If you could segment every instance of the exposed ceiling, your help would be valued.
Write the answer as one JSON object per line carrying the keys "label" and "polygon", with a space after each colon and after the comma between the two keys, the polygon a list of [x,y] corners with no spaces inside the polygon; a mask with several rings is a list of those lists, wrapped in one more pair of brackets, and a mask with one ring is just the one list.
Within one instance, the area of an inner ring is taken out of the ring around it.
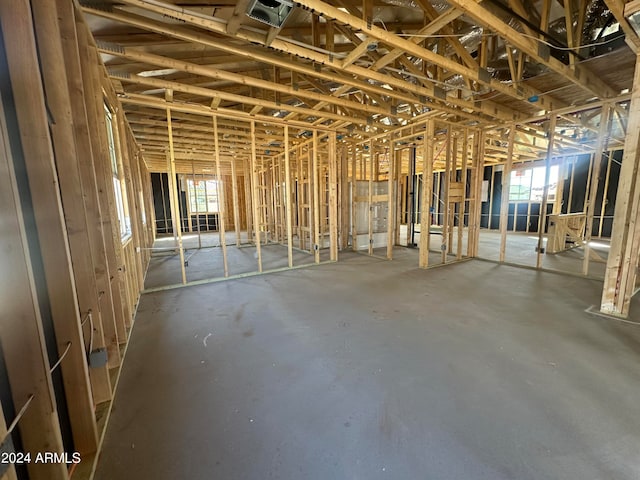
{"label": "exposed ceiling", "polygon": [[227,159],[250,155],[249,120],[256,121],[256,143],[262,155],[281,153],[283,125],[289,125],[293,139],[305,140],[312,129],[333,130],[358,140],[396,129],[408,128],[429,117],[464,128],[484,128],[499,147],[508,126],[520,123],[518,154],[537,159],[545,149],[545,115],[553,110],[564,114],[558,120],[559,145],[581,151],[596,141],[601,101],[617,99],[610,143],[619,145],[624,134],[628,97],[624,96],[632,86],[635,55],[629,46],[638,39],[625,34],[608,7],[612,0],[540,0],[530,3],[519,0],[365,0],[297,1],[281,29],[255,20],[246,15],[253,5],[263,9],[289,3],[285,0],[192,1],[128,0],[108,1],[80,0],[81,5],[109,75],[123,103],[130,124],[148,162],[163,162],[167,145],[166,107],[171,107],[176,155],[178,159],[200,159],[212,154],[211,113],[218,113],[221,155]]}

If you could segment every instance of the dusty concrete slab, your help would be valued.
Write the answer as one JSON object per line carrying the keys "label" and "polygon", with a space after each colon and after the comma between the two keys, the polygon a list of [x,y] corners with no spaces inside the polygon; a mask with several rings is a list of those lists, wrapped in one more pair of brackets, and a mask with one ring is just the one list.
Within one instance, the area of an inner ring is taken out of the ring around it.
{"label": "dusty concrete slab", "polygon": [[[414,268],[414,253],[399,249],[393,263],[348,253],[344,262],[302,270],[146,295],[142,298],[97,473],[97,480],[142,479],[409,479],[618,479],[637,479],[640,474],[640,415],[640,328],[588,315],[583,310],[598,301],[601,284],[594,281],[473,261],[427,271]],[[636,320],[640,308],[634,301]]]}

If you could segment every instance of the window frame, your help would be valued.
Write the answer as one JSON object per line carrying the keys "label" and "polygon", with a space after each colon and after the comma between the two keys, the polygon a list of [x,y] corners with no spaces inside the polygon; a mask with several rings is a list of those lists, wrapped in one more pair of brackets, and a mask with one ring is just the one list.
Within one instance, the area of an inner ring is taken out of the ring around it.
{"label": "window frame", "polygon": [[[523,168],[513,169],[510,174],[508,196],[509,194],[509,202],[516,203],[543,203],[543,194],[533,196],[535,192],[544,191],[544,180],[546,176],[546,166],[532,166],[527,168]],[[549,186],[547,194],[547,203],[554,203],[556,200],[556,192],[557,184],[561,181],[559,165],[551,165],[549,175]],[[527,198],[523,197],[523,193],[513,192],[514,187],[527,187],[525,183],[513,181],[518,177],[528,177],[528,193]],[[536,179],[542,177],[542,182],[537,182]]]}
{"label": "window frame", "polygon": [[[197,184],[204,182],[203,188],[199,192],[198,185],[194,186],[194,182],[192,178],[187,178],[187,189],[189,205],[191,214],[205,215],[210,214],[219,214],[220,212],[219,193],[220,181],[212,177],[208,178],[196,179]],[[202,190],[204,190],[204,202],[198,202],[198,199],[202,199]],[[216,205],[214,210],[210,209],[210,203]],[[203,203],[206,208],[204,209],[199,208]],[[215,198],[215,201],[210,202],[209,198]]]}
{"label": "window frame", "polygon": [[126,243],[132,236],[132,229],[126,185],[122,161],[118,152],[117,142],[119,138],[115,118],[115,114],[105,100],[104,104],[105,122],[112,177],[112,183],[114,191],[115,204],[116,214],[118,221],[120,237],[122,244]]}

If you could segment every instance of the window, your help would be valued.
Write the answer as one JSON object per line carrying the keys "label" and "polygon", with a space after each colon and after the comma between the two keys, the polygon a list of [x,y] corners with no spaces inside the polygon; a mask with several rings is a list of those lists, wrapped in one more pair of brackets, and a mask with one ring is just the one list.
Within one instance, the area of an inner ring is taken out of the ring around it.
{"label": "window", "polygon": [[[536,202],[542,202],[545,182],[545,166],[526,169],[520,169],[512,171],[510,180],[509,197],[509,201]],[[557,165],[550,166],[549,185],[547,201],[551,202],[555,201],[556,190],[559,179],[559,169]]]}
{"label": "window", "polygon": [[218,195],[218,181],[214,180],[195,180],[195,187],[192,179],[188,179],[187,182],[189,194],[190,210],[192,214],[199,213],[215,213],[219,212]]}
{"label": "window", "polygon": [[124,240],[131,235],[131,223],[129,213],[126,191],[124,187],[124,179],[121,166],[116,151],[113,117],[106,104],[105,107],[105,117],[110,158],[111,162],[112,176],[117,214],[119,222],[121,239]]}

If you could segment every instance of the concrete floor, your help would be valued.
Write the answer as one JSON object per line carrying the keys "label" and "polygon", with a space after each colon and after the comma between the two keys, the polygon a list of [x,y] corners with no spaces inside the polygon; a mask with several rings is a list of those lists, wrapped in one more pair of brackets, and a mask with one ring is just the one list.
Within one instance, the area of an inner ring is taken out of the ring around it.
{"label": "concrete floor", "polygon": [[[224,278],[224,271],[222,251],[217,233],[209,232],[201,234],[201,242],[202,248],[198,249],[198,239],[197,234],[186,234],[183,238],[183,243],[185,250],[185,258],[188,264],[185,269],[187,281],[194,281],[218,278]],[[154,244],[155,249],[145,279],[145,289],[182,283],[182,274],[180,264],[180,256],[173,251],[174,243],[173,237],[159,237]],[[246,232],[242,232],[242,245],[238,248],[235,243],[235,235],[229,232],[226,237],[229,275],[235,275],[258,272],[257,248],[247,243]],[[272,244],[261,244],[261,251],[263,271],[288,267],[288,251],[286,245]],[[293,260],[294,266],[314,264],[314,256],[308,252],[293,248]],[[329,261],[329,253],[328,248],[320,251],[320,261]],[[293,243],[297,246],[297,238]]]}
{"label": "concrete floor", "polygon": [[[183,235],[185,258],[188,262],[186,269],[187,281],[197,281],[224,277],[222,254],[218,232],[201,233],[201,244],[202,248],[198,248],[198,237],[195,233]],[[174,240],[170,235],[156,239],[154,251],[145,280],[145,289],[153,288],[183,283],[179,255],[173,250]],[[235,233],[231,232],[226,234],[229,275],[235,275],[258,272],[257,249],[248,243],[246,232],[241,232],[241,247],[235,246]],[[534,234],[508,232],[505,262],[532,267],[536,267],[536,254],[537,238]],[[552,255],[543,255],[543,268],[562,272],[582,274],[584,249],[578,248]],[[261,247],[263,271],[282,268],[288,266],[287,247],[282,245],[272,243]],[[479,257],[496,261],[499,259],[500,235],[498,231],[480,230]],[[442,242],[442,235],[431,233],[430,266],[441,264],[442,260],[440,247]],[[603,260],[607,259],[609,244],[608,239],[596,239],[591,242],[592,250]],[[294,266],[314,264],[314,257],[308,252],[293,248]],[[604,278],[605,262],[590,261],[589,275],[595,278]],[[454,228],[453,241],[447,263],[454,261],[457,250],[457,229]],[[401,225],[400,243],[407,244],[407,225]],[[323,248],[320,253],[320,261],[329,261],[329,248]],[[462,241],[463,254],[467,253],[467,232],[465,228]],[[386,245],[375,249],[375,254],[386,257]],[[417,245],[421,234],[416,232],[414,239]],[[414,249],[415,261],[417,265],[418,250]],[[298,244],[294,237],[294,246]]]}
{"label": "concrete floor", "polygon": [[[96,480],[143,479],[165,480],[364,479],[494,480],[635,479],[640,478],[640,418],[638,406],[640,395],[640,327],[585,314],[584,309],[599,300],[601,284],[597,281],[472,261],[426,271],[417,269],[413,250],[396,249],[393,263],[346,252],[336,264],[144,295],[141,300],[97,472]],[[640,304],[633,300],[633,320],[640,320]]]}

